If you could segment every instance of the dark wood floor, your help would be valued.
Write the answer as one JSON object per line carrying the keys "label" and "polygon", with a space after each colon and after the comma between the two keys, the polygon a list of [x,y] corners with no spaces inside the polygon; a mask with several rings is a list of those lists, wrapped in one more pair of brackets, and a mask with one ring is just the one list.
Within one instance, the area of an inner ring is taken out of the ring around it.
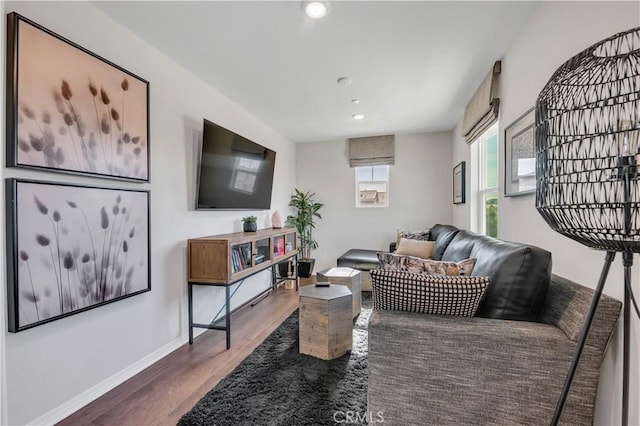
{"label": "dark wood floor", "polygon": [[298,307],[298,291],[280,288],[253,307],[247,307],[232,315],[232,348],[226,351],[225,342],[225,333],[221,331],[208,331],[196,338],[193,345],[186,344],[130,379],[62,421],[58,425],[175,425],[181,416],[192,408],[198,401],[247,356],[285,319]]}

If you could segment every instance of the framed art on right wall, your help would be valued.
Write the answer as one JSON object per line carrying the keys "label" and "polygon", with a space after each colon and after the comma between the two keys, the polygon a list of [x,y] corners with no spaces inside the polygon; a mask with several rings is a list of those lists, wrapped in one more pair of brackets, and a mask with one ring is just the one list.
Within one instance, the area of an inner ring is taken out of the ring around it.
{"label": "framed art on right wall", "polygon": [[453,204],[465,204],[465,160],[456,165],[453,169]]}
{"label": "framed art on right wall", "polygon": [[535,142],[535,109],[531,108],[507,127],[505,130],[505,197],[517,196],[534,193],[536,185],[535,168],[535,154],[534,150]]}

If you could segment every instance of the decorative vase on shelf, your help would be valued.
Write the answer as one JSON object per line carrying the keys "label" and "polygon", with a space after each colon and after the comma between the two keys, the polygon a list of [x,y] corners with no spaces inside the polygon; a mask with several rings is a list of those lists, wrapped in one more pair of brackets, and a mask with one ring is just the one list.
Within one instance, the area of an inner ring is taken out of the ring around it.
{"label": "decorative vase on shelf", "polygon": [[276,210],[273,214],[271,220],[272,226],[274,229],[278,229],[282,228],[282,221],[279,212]]}

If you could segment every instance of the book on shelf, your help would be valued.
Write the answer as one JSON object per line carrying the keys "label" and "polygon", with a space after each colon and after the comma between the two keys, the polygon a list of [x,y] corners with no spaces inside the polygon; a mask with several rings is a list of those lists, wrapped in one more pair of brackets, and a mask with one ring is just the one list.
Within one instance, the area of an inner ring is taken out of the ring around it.
{"label": "book on shelf", "polygon": [[249,245],[243,245],[245,246],[241,246],[242,256],[242,260],[245,268],[251,266],[251,249]]}
{"label": "book on shelf", "polygon": [[241,271],[243,269],[240,258],[240,255],[237,249],[233,248],[235,249],[232,249],[232,268],[234,273],[237,272]]}
{"label": "book on shelf", "polygon": [[274,251],[274,255],[279,256],[285,254],[285,244],[284,237],[280,237],[275,240]]}

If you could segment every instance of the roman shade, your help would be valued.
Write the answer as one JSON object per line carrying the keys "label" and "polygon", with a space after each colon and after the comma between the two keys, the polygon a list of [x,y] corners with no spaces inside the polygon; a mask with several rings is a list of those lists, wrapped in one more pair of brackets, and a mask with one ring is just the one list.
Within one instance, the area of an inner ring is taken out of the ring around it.
{"label": "roman shade", "polygon": [[378,136],[353,138],[348,138],[349,163],[350,167],[368,166],[375,165],[393,165],[395,160],[394,155],[394,145],[395,135]]}
{"label": "roman shade", "polygon": [[501,61],[496,61],[494,65],[482,82],[465,108],[465,112],[463,122],[463,135],[467,144],[471,143],[494,123],[497,121],[499,110],[499,99],[497,96],[497,77],[501,70]]}

